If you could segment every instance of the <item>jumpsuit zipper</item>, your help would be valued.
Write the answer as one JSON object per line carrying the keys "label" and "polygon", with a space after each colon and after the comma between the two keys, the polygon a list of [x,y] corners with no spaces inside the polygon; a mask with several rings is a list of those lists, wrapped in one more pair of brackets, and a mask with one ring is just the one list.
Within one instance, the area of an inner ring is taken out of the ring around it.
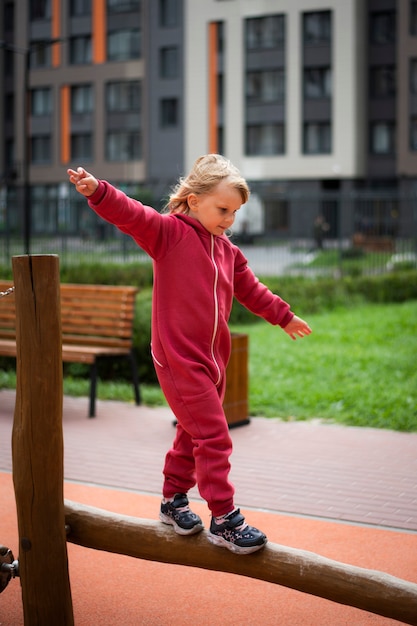
{"label": "jumpsuit zipper", "polygon": [[214,281],[213,289],[214,305],[214,324],[212,337],[211,344],[211,356],[214,363],[216,367],[218,374],[217,380],[214,382],[217,387],[221,381],[221,371],[218,363],[215,356],[214,349],[214,345],[217,332],[218,328],[218,323],[219,311],[217,291],[218,279],[218,268],[214,256],[214,237],[215,236],[211,235],[211,258],[213,265],[215,274]]}

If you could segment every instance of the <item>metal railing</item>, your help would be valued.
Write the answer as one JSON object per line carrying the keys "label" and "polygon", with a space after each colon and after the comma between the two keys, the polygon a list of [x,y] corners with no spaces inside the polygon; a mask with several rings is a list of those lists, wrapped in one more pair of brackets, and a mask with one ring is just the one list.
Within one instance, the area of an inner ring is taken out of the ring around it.
{"label": "metal railing", "polygon": [[[334,276],[367,274],[390,271],[396,267],[417,267],[417,197],[365,192],[356,192],[351,194],[321,194],[316,196],[288,195],[279,198],[280,208],[286,203],[287,221],[280,229],[252,233],[236,233],[232,238],[242,249],[255,273],[259,275],[330,275]],[[31,254],[59,254],[62,266],[83,263],[109,263],[150,262],[149,258],[132,240],[101,220],[86,207],[85,200],[71,204],[62,212],[62,206],[32,207]],[[9,265],[12,256],[24,253],[21,216],[4,205],[0,212],[0,265]],[[326,225],[321,243],[315,236],[314,220],[320,214]],[[265,224],[273,222],[266,215]]]}

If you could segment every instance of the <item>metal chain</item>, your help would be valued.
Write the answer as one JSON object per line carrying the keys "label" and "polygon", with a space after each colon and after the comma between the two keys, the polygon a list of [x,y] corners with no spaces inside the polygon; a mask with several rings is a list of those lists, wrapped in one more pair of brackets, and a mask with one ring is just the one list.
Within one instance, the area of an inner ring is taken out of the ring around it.
{"label": "metal chain", "polygon": [[15,288],[13,285],[12,287],[11,287],[5,291],[4,292],[0,292],[0,298],[4,297],[8,295],[9,295],[14,292]]}

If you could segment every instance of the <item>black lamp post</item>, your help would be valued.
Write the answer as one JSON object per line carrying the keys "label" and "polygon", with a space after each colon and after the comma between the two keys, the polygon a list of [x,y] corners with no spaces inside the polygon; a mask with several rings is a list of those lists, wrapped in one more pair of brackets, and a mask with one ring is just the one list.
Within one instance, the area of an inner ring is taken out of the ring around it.
{"label": "black lamp post", "polygon": [[23,126],[22,173],[23,207],[23,228],[24,248],[25,254],[30,254],[31,244],[31,218],[30,185],[30,144],[31,140],[30,129],[30,86],[29,82],[30,64],[30,58],[31,52],[37,48],[49,47],[54,44],[64,41],[64,39],[57,38],[42,41],[26,48],[21,48],[5,41],[0,40],[0,48],[22,55],[24,60],[23,77],[23,90],[24,94],[23,115]]}

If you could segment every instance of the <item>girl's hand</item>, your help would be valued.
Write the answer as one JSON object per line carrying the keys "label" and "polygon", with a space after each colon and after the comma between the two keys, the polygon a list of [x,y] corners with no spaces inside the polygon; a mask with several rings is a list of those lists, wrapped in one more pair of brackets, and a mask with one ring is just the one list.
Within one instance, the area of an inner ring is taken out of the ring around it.
{"label": "girl's hand", "polygon": [[86,197],[91,196],[97,189],[99,184],[97,179],[91,174],[81,167],[78,167],[76,171],[71,169],[67,170],[70,182],[74,184],[78,192]]}
{"label": "girl's hand", "polygon": [[311,334],[312,331],[308,324],[303,320],[295,315],[292,319],[283,330],[295,341],[297,337],[301,337]]}

